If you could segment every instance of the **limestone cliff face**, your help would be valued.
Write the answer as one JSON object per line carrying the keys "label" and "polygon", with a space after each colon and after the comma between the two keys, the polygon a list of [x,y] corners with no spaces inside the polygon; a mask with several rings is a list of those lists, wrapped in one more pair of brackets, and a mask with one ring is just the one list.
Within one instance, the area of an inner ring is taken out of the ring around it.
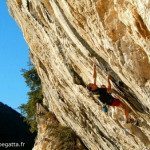
{"label": "limestone cliff face", "polygon": [[34,150],[87,150],[87,149],[79,138],[75,133],[70,127],[66,127],[61,125],[54,114],[46,109],[40,104],[38,104],[37,111],[37,115],[38,133],[37,138],[34,145]]}
{"label": "limestone cliff face", "polygon": [[[150,73],[150,16],[150,2],[147,0],[80,0],[7,0],[10,12],[20,26],[31,51],[31,57],[38,71],[38,73],[42,81],[42,85],[44,94],[44,104],[54,113],[61,124],[71,127],[81,139],[88,149],[95,150],[105,149],[106,150],[112,149],[135,150],[148,149],[150,134]],[[135,111],[141,123],[139,127],[132,125],[133,130],[131,134],[125,135],[124,128],[120,123],[101,111],[101,107],[96,98],[89,93],[85,87],[90,82],[92,82],[93,58],[96,60],[98,74],[97,85],[107,84],[107,76],[109,73],[112,77],[113,88],[117,90],[123,95],[125,100],[130,104]]]}

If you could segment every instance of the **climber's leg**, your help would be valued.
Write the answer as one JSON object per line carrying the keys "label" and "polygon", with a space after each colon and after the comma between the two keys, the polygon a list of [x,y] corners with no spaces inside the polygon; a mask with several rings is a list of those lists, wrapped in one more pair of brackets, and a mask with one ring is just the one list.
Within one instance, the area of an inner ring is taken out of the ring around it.
{"label": "climber's leg", "polygon": [[117,119],[115,117],[116,111],[116,107],[114,106],[115,107],[111,107],[112,113],[112,118],[115,119]]}
{"label": "climber's leg", "polygon": [[110,106],[114,106],[118,107],[121,106],[122,102],[118,99],[115,98],[112,100],[112,104],[111,102]]}
{"label": "climber's leg", "polygon": [[[123,103],[118,99],[113,99],[112,104],[111,102],[111,106],[115,107],[119,107],[123,108],[125,115],[125,119],[127,122],[129,115],[129,110],[127,106],[128,105],[126,105]],[[119,118],[119,114],[117,114],[117,118]]]}
{"label": "climber's leg", "polygon": [[121,105],[120,105],[124,110],[124,111],[126,122],[130,122],[130,119],[129,114],[131,110],[127,105],[121,102]]}
{"label": "climber's leg", "polygon": [[114,119],[118,119],[118,116],[117,107],[120,106],[120,101],[117,99],[113,99],[110,105],[111,107],[112,105],[112,118]]}
{"label": "climber's leg", "polygon": [[129,111],[126,107],[124,110],[126,119],[126,122],[129,121]]}

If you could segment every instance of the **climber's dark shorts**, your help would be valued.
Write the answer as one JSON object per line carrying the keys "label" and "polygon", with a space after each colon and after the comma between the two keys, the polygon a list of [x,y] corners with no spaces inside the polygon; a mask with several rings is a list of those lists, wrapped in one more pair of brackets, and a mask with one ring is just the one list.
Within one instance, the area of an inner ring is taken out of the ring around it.
{"label": "climber's dark shorts", "polygon": [[112,106],[117,106],[118,107],[122,105],[122,102],[118,99],[113,99],[111,104],[109,105]]}

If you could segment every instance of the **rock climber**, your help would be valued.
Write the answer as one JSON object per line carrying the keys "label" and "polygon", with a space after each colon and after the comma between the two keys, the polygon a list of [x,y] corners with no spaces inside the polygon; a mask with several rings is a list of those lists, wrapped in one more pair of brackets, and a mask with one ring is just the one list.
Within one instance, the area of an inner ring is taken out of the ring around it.
{"label": "rock climber", "polygon": [[111,84],[110,79],[111,81],[111,77],[109,74],[108,79],[108,87],[104,86],[106,85],[101,85],[101,87],[98,87],[96,83],[97,74],[96,71],[96,66],[94,63],[94,74],[93,72],[94,83],[89,83],[87,87],[87,89],[93,93],[94,94],[98,94],[99,97],[98,98],[104,105],[104,107],[102,108],[104,112],[107,112],[106,105],[116,107],[114,106],[119,107],[120,107],[124,109],[125,116],[126,118],[126,122],[129,121],[129,114],[130,108],[125,104],[123,102],[116,98],[111,95]]}

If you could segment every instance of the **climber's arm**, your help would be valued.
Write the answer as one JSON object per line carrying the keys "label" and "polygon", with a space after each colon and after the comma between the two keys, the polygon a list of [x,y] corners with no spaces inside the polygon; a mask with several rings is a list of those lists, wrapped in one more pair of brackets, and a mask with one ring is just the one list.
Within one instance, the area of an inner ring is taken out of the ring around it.
{"label": "climber's arm", "polygon": [[97,76],[96,69],[96,65],[94,63],[94,70],[93,75],[94,81],[94,85],[96,85],[96,80]]}
{"label": "climber's arm", "polygon": [[108,83],[107,92],[110,93],[111,93],[111,89],[112,91],[111,86],[111,82],[110,84],[111,77],[112,76],[108,75]]}

